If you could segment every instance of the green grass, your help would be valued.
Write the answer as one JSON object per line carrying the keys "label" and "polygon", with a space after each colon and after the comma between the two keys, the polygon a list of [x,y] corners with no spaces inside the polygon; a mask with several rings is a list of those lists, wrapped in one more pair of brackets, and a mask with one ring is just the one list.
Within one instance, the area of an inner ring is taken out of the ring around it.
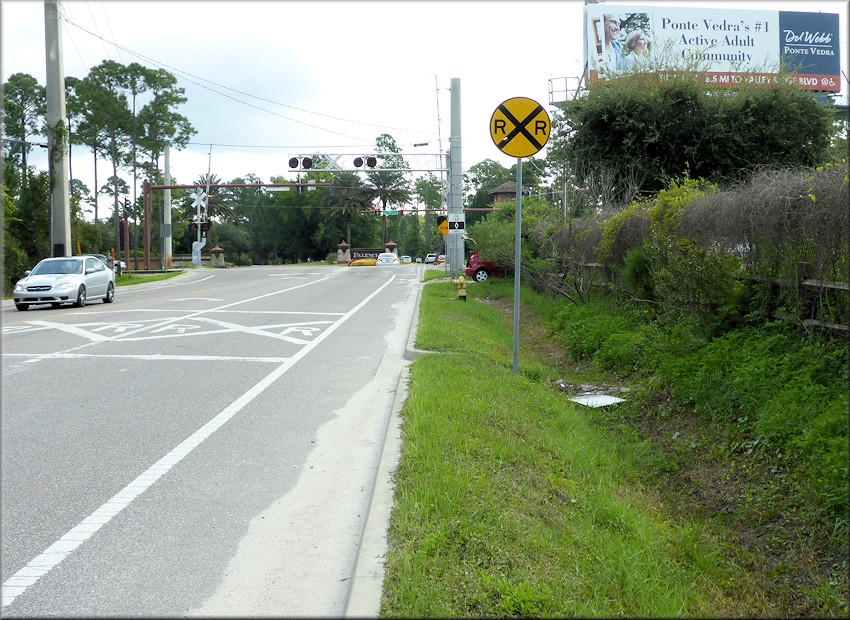
{"label": "green grass", "polygon": [[139,274],[137,273],[122,273],[120,276],[116,276],[116,286],[129,286],[146,283],[171,279],[182,274],[182,271],[170,271],[166,273]]}
{"label": "green grass", "polygon": [[[658,494],[645,484],[641,466],[665,460],[656,449],[631,435],[609,432],[595,420],[599,412],[573,404],[551,384],[561,371],[539,357],[537,349],[521,345],[519,374],[512,374],[512,315],[493,299],[507,296],[512,282],[496,281],[471,286],[469,302],[458,301],[452,283],[429,283],[422,292],[417,348],[438,352],[420,357],[412,366],[408,397],[402,410],[404,446],[396,478],[396,499],[391,519],[381,615],[434,617],[607,616],[684,616],[774,615],[777,611],[763,596],[757,580],[728,559],[728,546],[707,521],[694,517],[683,520],[665,506]],[[600,369],[588,367],[589,373],[577,372],[575,379],[585,381],[602,377]]]}

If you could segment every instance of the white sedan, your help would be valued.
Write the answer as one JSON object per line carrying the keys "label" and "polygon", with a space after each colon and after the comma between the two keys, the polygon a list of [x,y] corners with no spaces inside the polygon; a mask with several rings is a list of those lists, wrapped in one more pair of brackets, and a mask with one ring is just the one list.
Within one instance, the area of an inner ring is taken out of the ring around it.
{"label": "white sedan", "polygon": [[376,266],[381,267],[395,267],[399,266],[399,257],[394,253],[380,253],[377,257],[376,262]]}
{"label": "white sedan", "polygon": [[13,291],[13,297],[16,308],[20,311],[28,310],[30,305],[49,304],[55,308],[65,303],[72,303],[78,307],[85,306],[88,299],[103,299],[104,303],[113,303],[115,294],[114,273],[100,260],[92,256],[73,256],[42,259],[31,271],[26,271],[24,277],[15,284]]}

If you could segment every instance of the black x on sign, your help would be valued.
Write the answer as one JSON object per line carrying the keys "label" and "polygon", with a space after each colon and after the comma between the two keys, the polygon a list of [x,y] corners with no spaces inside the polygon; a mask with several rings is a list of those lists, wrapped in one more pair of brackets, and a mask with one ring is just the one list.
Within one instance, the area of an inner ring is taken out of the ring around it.
{"label": "black x on sign", "polygon": [[494,112],[490,121],[490,128],[491,136],[496,146],[505,154],[513,157],[520,158],[532,156],[542,149],[548,141],[551,125],[549,115],[541,105],[533,100],[521,97],[515,97],[500,104]]}

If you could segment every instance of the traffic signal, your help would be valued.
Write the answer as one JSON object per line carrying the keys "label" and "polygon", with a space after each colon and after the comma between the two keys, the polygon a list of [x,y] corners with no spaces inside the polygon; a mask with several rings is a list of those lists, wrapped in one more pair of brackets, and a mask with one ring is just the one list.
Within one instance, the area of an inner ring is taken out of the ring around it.
{"label": "traffic signal", "polygon": [[289,169],[308,169],[312,168],[313,160],[309,157],[297,158],[299,157],[293,157],[289,159]]}
{"label": "traffic signal", "polygon": [[353,161],[353,165],[358,168],[362,167],[365,163],[366,167],[373,168],[377,165],[377,160],[375,156],[368,156],[364,158],[362,157],[356,157]]}
{"label": "traffic signal", "polygon": [[205,221],[201,223],[201,228],[202,232],[207,233],[208,233],[210,229],[211,223],[210,221]]}
{"label": "traffic signal", "polygon": [[196,222],[190,222],[189,226],[189,230],[192,234],[196,234],[198,230],[198,223]]}

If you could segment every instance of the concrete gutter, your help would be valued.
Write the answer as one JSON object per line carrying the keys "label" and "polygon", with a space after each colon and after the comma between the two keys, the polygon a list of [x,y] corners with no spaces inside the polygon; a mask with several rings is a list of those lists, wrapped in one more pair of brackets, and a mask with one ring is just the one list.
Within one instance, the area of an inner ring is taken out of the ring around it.
{"label": "concrete gutter", "polygon": [[[383,590],[384,562],[388,548],[387,536],[394,496],[393,474],[399,464],[402,444],[400,411],[407,397],[410,362],[428,351],[416,350],[415,343],[419,319],[419,307],[422,285],[417,290],[413,316],[403,357],[408,362],[402,366],[388,423],[383,447],[377,470],[369,509],[364,526],[361,542],[351,579],[343,617],[375,617],[379,615]],[[419,281],[424,283],[424,268]]]}

